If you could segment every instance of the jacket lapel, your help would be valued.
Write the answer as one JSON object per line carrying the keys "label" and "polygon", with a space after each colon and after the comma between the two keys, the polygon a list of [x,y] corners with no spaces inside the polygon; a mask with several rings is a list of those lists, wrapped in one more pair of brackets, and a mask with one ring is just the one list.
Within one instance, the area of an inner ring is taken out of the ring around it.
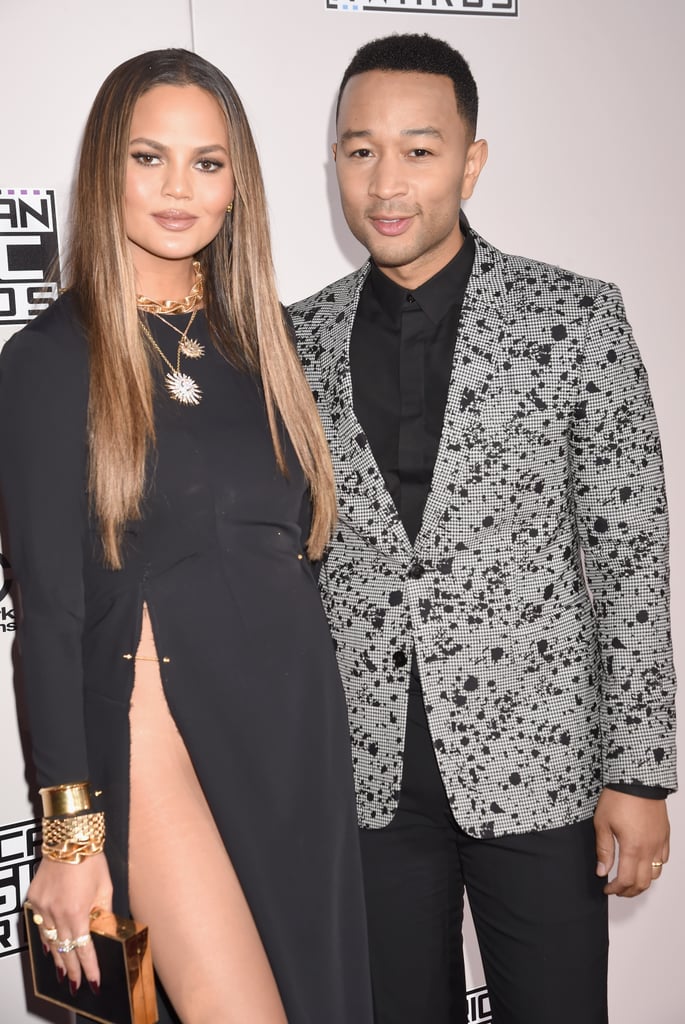
{"label": "jacket lapel", "polygon": [[388,491],[363,429],[354,412],[350,359],[350,338],[361,290],[369,270],[368,263],[347,279],[348,289],[339,295],[328,313],[332,320],[329,337],[328,360],[322,383],[328,395],[327,407],[331,420],[330,440],[336,476],[340,516],[383,549],[393,553],[402,550],[411,558],[412,547],[393,501]]}
{"label": "jacket lapel", "polygon": [[[507,291],[501,254],[472,231],[476,245],[474,265],[464,299],[454,354],[443,429],[431,485],[415,547],[419,549],[429,540],[450,504],[454,504],[456,491],[474,438],[485,429],[491,431],[499,418],[495,396],[502,341],[506,332],[505,312]],[[330,440],[336,474],[341,517],[384,550],[395,552],[403,550],[410,559],[413,549],[362,428],[354,412],[349,350],[351,332],[362,286],[368,274],[369,263],[347,278],[341,292],[332,297],[327,314],[330,324],[326,363],[322,383],[328,397],[327,407],[331,420]]]}
{"label": "jacket lapel", "polygon": [[506,330],[505,308],[507,289],[504,277],[501,255],[472,231],[476,246],[474,264],[463,302],[454,354],[443,427],[430,490],[424,511],[421,529],[416,541],[417,549],[428,543],[439,522],[443,522],[447,507],[454,502],[470,450],[476,438],[496,427],[499,412],[495,401],[502,343]]}

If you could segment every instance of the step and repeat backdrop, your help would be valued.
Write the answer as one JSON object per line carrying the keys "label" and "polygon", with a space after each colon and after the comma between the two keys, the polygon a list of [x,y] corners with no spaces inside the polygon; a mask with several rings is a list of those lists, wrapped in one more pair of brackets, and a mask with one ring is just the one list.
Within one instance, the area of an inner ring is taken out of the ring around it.
{"label": "step and repeat backdrop", "polygon": [[[48,304],[60,287],[58,257],[67,240],[67,215],[75,157],[88,108],[101,81],[114,66],[135,53],[164,46],[193,48],[225,70],[241,93],[258,142],[270,202],[275,260],[284,302],[306,295],[361,263],[365,254],[348,233],[340,211],[330,149],[335,98],[340,75],[356,48],[368,39],[394,32],[427,32],[443,37],[466,55],[479,85],[481,108],[479,135],[489,140],[490,158],[466,213],[478,231],[499,247],[619,283],[647,366],[662,430],[672,520],[673,620],[677,662],[682,664],[685,603],[685,507],[682,303],[685,155],[682,134],[684,8],[679,0],[565,0],[198,0],[117,0],[117,4],[2,0],[0,79],[2,141],[0,164],[0,345]],[[0,794],[0,1019],[7,1024],[49,1020],[66,1024],[69,1015],[46,1011],[28,993],[28,968],[18,913],[41,847],[30,767],[25,764],[12,566],[0,549],[0,741],[3,761]],[[685,919],[685,804],[678,794],[669,800],[673,829],[673,856],[660,881],[638,900],[611,902],[611,1024],[683,1024],[685,1013],[682,930]],[[486,1024],[492,1019],[475,937],[468,921],[465,936],[472,1024]],[[0,437],[0,451],[13,445],[13,437]]]}

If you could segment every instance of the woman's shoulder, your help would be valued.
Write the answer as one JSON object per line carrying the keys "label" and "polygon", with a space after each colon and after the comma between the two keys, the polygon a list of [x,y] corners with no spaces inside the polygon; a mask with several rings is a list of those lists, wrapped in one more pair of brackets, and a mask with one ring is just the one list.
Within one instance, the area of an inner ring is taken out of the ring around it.
{"label": "woman's shoulder", "polygon": [[88,356],[86,339],[73,296],[67,291],[45,310],[8,340],[0,353],[0,373],[4,376],[11,377],[24,371],[31,371],[31,376],[57,374],[56,384],[63,376],[71,375],[80,368],[87,370]]}

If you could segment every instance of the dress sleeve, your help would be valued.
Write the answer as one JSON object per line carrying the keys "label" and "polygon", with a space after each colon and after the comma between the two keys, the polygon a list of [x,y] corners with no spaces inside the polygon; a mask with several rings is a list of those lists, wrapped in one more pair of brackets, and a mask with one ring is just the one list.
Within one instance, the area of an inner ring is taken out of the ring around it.
{"label": "dress sleeve", "polygon": [[88,779],[83,707],[82,637],[84,618],[84,547],[87,541],[86,465],[87,359],[85,344],[78,331],[24,329],[6,344],[0,357],[0,435],[3,439],[0,480],[9,532],[9,553],[14,575],[19,584],[21,608],[19,638],[24,697],[29,720],[34,761],[39,785],[49,786]]}
{"label": "dress sleeve", "polygon": [[647,376],[625,315],[621,294],[614,286],[606,285],[596,298],[590,314],[586,348],[579,369],[580,386],[571,433],[570,458],[577,517],[588,584],[592,595],[602,658],[600,673],[604,782],[675,789],[675,679],[672,657],[669,608],[668,523],[660,442]]}

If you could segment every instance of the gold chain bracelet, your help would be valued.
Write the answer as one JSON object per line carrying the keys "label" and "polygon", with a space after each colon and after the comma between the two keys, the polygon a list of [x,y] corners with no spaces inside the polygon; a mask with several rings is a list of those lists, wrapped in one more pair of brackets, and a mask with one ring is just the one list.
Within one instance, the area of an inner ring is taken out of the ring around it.
{"label": "gold chain bracelet", "polygon": [[63,863],[78,864],[83,859],[103,851],[105,838],[105,820],[103,811],[94,813],[64,818],[43,818],[42,824],[43,832],[42,854],[48,858]]}

